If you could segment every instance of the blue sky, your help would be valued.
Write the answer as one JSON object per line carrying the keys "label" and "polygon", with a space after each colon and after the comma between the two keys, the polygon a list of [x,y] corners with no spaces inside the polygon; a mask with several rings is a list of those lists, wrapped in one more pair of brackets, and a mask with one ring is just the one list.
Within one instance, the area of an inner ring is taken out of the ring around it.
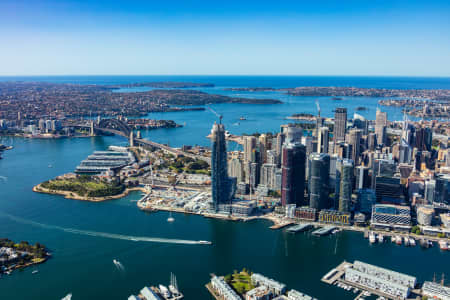
{"label": "blue sky", "polygon": [[450,1],[363,1],[274,1],[189,1],[151,1],[99,1],[40,1],[0,0],[0,75],[94,75],[149,74],[302,75],[363,75],[450,76]]}

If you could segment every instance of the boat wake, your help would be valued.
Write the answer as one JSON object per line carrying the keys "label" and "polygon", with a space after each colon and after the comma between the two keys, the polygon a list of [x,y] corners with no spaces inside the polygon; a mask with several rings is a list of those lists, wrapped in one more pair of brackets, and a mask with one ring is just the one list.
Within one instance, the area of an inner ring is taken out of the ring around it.
{"label": "boat wake", "polygon": [[202,244],[201,241],[190,240],[174,239],[163,238],[147,237],[126,235],[93,231],[83,230],[52,225],[49,225],[25,219],[4,213],[0,213],[0,214],[10,219],[19,223],[33,225],[41,228],[58,230],[70,233],[91,236],[96,237],[100,237],[114,239],[125,240],[139,242],[150,242],[159,243],[178,244],[193,245]]}
{"label": "boat wake", "polygon": [[7,177],[3,176],[0,176],[0,181],[8,182],[7,181]]}

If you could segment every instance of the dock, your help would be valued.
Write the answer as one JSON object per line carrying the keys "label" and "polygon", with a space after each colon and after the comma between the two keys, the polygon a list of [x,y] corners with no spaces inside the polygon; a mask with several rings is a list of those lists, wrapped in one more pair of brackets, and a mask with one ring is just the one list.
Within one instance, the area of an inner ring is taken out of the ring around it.
{"label": "dock", "polygon": [[322,228],[320,228],[312,232],[312,234],[316,235],[321,236],[329,234],[338,227],[332,226],[326,226]]}
{"label": "dock", "polygon": [[292,226],[286,229],[287,232],[294,233],[306,231],[314,227],[313,226],[313,225],[308,223],[306,224],[301,224]]}
{"label": "dock", "polygon": [[295,223],[291,221],[287,221],[285,222],[279,223],[271,226],[270,229],[280,229],[288,226],[293,224]]}

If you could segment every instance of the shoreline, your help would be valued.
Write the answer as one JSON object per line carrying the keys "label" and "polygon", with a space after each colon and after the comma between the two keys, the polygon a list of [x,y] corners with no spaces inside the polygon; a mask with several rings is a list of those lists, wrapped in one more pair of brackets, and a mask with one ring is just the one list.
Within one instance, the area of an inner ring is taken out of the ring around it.
{"label": "shoreline", "polygon": [[91,197],[81,196],[72,192],[68,191],[64,191],[50,190],[42,187],[40,183],[32,188],[33,192],[41,193],[57,195],[64,196],[64,198],[69,199],[84,201],[95,202],[100,202],[122,198],[126,196],[131,192],[135,191],[139,191],[147,193],[146,189],[142,187],[137,187],[127,188],[121,193],[116,195],[100,197]]}

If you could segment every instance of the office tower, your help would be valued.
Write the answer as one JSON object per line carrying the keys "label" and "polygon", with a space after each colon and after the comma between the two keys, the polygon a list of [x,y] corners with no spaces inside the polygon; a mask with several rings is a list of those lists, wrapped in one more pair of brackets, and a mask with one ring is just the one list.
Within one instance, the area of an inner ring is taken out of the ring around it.
{"label": "office tower", "polygon": [[340,142],[345,141],[346,128],[347,124],[347,109],[345,108],[336,108],[335,112],[334,129],[334,141],[336,142]]}
{"label": "office tower", "polygon": [[295,124],[289,124],[286,126],[282,127],[283,129],[283,133],[284,133],[286,137],[285,139],[285,143],[292,143],[301,142],[301,140],[303,133],[303,129],[299,127],[296,127]]}
{"label": "office tower", "polygon": [[267,152],[266,159],[266,163],[271,164],[276,164],[274,165],[278,166],[278,157],[275,150],[268,150]]}
{"label": "office tower", "polygon": [[312,143],[313,139],[311,136],[302,136],[301,141],[302,144],[306,147],[307,155],[308,155],[313,152],[314,152],[313,149]]}
{"label": "office tower", "polygon": [[350,130],[349,144],[352,146],[352,154],[351,158],[354,160],[355,164],[358,164],[360,155],[360,151],[361,145],[360,146],[361,141],[362,131],[359,129],[354,129]]}
{"label": "office tower", "polygon": [[244,136],[244,162],[254,162],[254,160],[252,160],[252,156],[254,159],[254,153],[256,150],[256,137],[252,136]]}
{"label": "office tower", "polygon": [[425,200],[428,204],[432,204],[433,203],[435,199],[435,195],[436,181],[431,179],[432,180],[429,180],[425,181],[425,189],[424,196]]}
{"label": "office tower", "polygon": [[319,127],[318,138],[317,152],[322,153],[328,153],[329,135],[329,131],[328,127],[321,127],[320,129]]}
{"label": "office tower", "polygon": [[387,114],[386,112],[382,112],[378,109],[377,108],[376,117],[375,132],[377,139],[378,144],[385,144],[386,142],[386,136],[387,118]]}
{"label": "office tower", "polygon": [[229,177],[235,177],[238,183],[243,182],[244,180],[244,170],[243,165],[240,159],[236,157],[234,157],[229,161],[228,168],[228,173]]}
{"label": "office tower", "polygon": [[260,184],[264,185],[270,189],[272,189],[272,190],[276,189],[276,174],[277,166],[274,164],[264,163],[261,167]]}
{"label": "office tower", "polygon": [[220,204],[226,204],[231,203],[234,188],[232,186],[232,182],[228,176],[227,171],[227,156],[225,134],[225,129],[223,124],[214,123],[211,133],[212,146],[211,153],[211,184],[213,207],[216,212]]}
{"label": "office tower", "polygon": [[355,178],[356,180],[355,189],[361,189],[370,188],[371,184],[371,183],[369,175],[369,169],[371,168],[364,166],[359,166],[355,168]]}
{"label": "office tower", "polygon": [[404,204],[405,200],[403,187],[400,182],[400,177],[387,177],[377,176],[375,181],[376,183],[375,188],[377,201],[378,203],[393,204]]}
{"label": "office tower", "polygon": [[251,190],[255,190],[258,185],[260,181],[260,164],[255,162],[251,162],[253,163],[250,163],[249,177],[250,181],[250,187],[253,189]]}
{"label": "office tower", "polygon": [[285,206],[289,204],[295,204],[298,206],[302,205],[304,200],[305,179],[306,159],[306,147],[297,142],[295,143],[287,143],[283,146],[282,163],[282,173],[281,196],[282,205]]}
{"label": "office tower", "polygon": [[[335,162],[335,172],[334,189],[333,208],[337,210],[338,210],[339,206],[340,190],[341,175],[343,159],[339,157],[338,156]],[[330,161],[330,170],[331,168],[331,159]]]}
{"label": "office tower", "polygon": [[376,203],[376,195],[374,190],[365,188],[363,189],[359,189],[358,191],[357,206],[357,210],[361,212],[366,214],[370,214],[372,212],[372,208]]}
{"label": "office tower", "polygon": [[434,202],[439,204],[450,205],[450,175],[446,174],[447,175],[441,175],[437,177],[436,176],[435,193],[435,197]]}
{"label": "office tower", "polygon": [[367,142],[368,146],[368,150],[373,151],[374,151],[377,144],[376,135],[373,133],[369,133],[368,135]]}
{"label": "office tower", "polygon": [[354,113],[353,122],[354,127],[361,130],[362,131],[362,135],[367,135],[368,133],[368,126],[369,122],[362,116],[356,113]]}
{"label": "office tower", "polygon": [[398,162],[401,163],[405,163],[409,164],[411,162],[412,158],[412,151],[413,149],[407,143],[404,139],[402,139],[399,145],[398,152]]}
{"label": "office tower", "polygon": [[353,185],[353,181],[354,165],[353,160],[348,159],[344,159],[341,164],[340,177],[339,205],[339,211],[344,212],[350,212],[351,199],[352,195]]}
{"label": "office tower", "polygon": [[261,164],[266,162],[267,154],[267,150],[269,150],[269,144],[268,139],[266,134],[261,134],[259,137],[259,144],[260,162]]}
{"label": "office tower", "polygon": [[279,166],[281,162],[282,148],[282,147],[285,141],[285,135],[282,133],[278,133],[276,139],[276,153],[278,157],[278,164]]}
{"label": "office tower", "polygon": [[340,158],[344,158],[351,159],[353,151],[352,152],[353,147],[351,144],[345,143],[340,143],[336,145],[337,151],[336,151],[338,155]]}
{"label": "office tower", "polygon": [[416,148],[421,151],[431,151],[432,141],[432,132],[431,128],[426,127],[422,127],[417,129],[415,143],[416,141]]}
{"label": "office tower", "polygon": [[309,158],[309,174],[308,178],[310,201],[310,207],[314,208],[319,210],[328,207],[329,181],[330,157],[328,154],[322,153],[312,153]]}
{"label": "office tower", "polygon": [[316,124],[314,132],[313,130],[313,135],[314,137],[318,137],[321,126],[322,128],[324,124],[324,118],[323,118],[319,116],[317,117],[316,118]]}

